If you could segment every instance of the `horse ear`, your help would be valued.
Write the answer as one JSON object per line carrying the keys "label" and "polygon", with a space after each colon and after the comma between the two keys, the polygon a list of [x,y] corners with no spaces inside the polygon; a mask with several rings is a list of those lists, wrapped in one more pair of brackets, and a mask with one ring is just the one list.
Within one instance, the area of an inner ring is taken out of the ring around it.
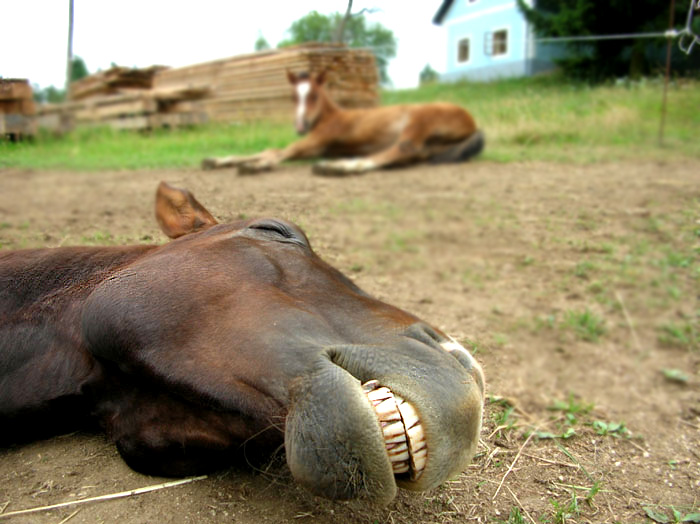
{"label": "horse ear", "polygon": [[291,70],[287,69],[286,72],[289,83],[293,85],[296,85],[297,81],[297,77]]}
{"label": "horse ear", "polygon": [[316,82],[319,86],[324,84],[326,80],[326,77],[327,69],[324,68],[322,71],[317,74],[316,78]]}
{"label": "horse ear", "polygon": [[216,219],[201,205],[189,191],[171,186],[165,182],[160,182],[156,194],[156,218],[162,231],[170,238],[175,238],[210,227],[218,223]]}

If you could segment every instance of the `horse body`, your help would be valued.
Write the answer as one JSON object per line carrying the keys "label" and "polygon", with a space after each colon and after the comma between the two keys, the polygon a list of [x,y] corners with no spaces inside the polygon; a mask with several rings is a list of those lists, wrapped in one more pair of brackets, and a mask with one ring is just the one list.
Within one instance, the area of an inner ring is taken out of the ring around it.
{"label": "horse body", "polygon": [[295,115],[295,129],[305,137],[280,150],[268,150],[255,155],[239,157],[210,158],[203,161],[203,168],[238,166],[240,173],[254,173],[271,169],[282,161],[309,158],[342,158],[341,160],[323,161],[314,165],[314,173],[326,175],[338,175],[363,172],[420,161],[447,162],[465,161],[479,153],[483,147],[483,135],[478,129],[472,116],[462,108],[453,104],[439,102],[424,104],[387,106],[375,108],[343,109],[333,102],[324,89],[324,73],[313,77],[288,73],[289,81],[293,85],[297,107]]}
{"label": "horse body", "polygon": [[484,387],[481,368],[463,347],[411,314],[370,297],[314,253],[304,233],[294,224],[274,219],[254,219],[221,225],[190,193],[161,184],[157,196],[157,219],[172,241],[162,246],[88,247],[26,250],[0,253],[0,438],[4,442],[39,437],[96,423],[114,440],[123,458],[132,468],[152,474],[183,475],[217,469],[228,463],[261,457],[283,444],[293,477],[313,492],[331,498],[367,497],[384,503],[392,498],[398,485],[415,490],[430,489],[466,466],[478,443]]}

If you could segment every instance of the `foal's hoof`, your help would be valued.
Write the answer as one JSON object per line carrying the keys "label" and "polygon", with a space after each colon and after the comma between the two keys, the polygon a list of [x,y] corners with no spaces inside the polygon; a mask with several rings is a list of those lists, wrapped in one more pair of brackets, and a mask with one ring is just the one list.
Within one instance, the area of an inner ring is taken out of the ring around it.
{"label": "foal's hoof", "polygon": [[249,163],[245,163],[238,166],[238,175],[251,175],[269,171],[271,171],[273,167],[272,163],[262,162],[253,162]]}
{"label": "foal's hoof", "polygon": [[325,161],[317,162],[312,168],[313,173],[322,176],[344,176],[363,173],[371,169],[366,160],[359,159],[359,160]]}

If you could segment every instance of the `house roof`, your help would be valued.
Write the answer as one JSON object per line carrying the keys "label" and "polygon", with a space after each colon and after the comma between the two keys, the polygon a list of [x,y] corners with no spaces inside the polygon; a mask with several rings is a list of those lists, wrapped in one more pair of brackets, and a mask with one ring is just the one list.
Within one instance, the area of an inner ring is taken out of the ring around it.
{"label": "house roof", "polygon": [[452,4],[452,0],[443,0],[443,1],[433,19],[433,23],[437,25],[441,25],[445,16]]}

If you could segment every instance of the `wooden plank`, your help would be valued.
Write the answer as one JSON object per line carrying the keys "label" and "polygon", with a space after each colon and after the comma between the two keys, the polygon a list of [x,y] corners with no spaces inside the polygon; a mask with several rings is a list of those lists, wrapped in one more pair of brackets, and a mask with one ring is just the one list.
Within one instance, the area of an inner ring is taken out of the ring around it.
{"label": "wooden plank", "polygon": [[33,91],[27,79],[6,79],[0,78],[0,100],[4,101],[7,100],[33,99]]}
{"label": "wooden plank", "polygon": [[0,114],[0,137],[7,135],[22,136],[30,136],[35,134],[36,130],[36,124],[33,117],[19,114]]}

